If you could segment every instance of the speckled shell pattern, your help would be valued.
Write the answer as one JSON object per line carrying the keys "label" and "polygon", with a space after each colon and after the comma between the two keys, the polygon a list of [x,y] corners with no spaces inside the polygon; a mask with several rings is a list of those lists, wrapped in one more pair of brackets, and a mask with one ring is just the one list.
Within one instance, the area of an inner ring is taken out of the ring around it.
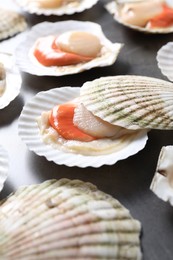
{"label": "speckled shell pattern", "polygon": [[140,129],[173,129],[173,84],[169,82],[155,78],[131,75],[116,76],[104,77],[86,83],[82,86],[80,94],[81,98],[81,102],[85,105],[85,107],[95,115],[112,124],[135,130]]}
{"label": "speckled shell pattern", "polygon": [[60,179],[62,180],[50,180],[40,184],[32,185],[21,188],[15,193],[11,195],[5,200],[1,202],[0,209],[0,231],[1,235],[0,244],[0,259],[11,260],[67,259],[119,259],[141,259],[140,241],[139,239],[141,228],[140,222],[132,218],[128,210],[112,197],[98,190],[94,185],[77,180]]}
{"label": "speckled shell pattern", "polygon": [[27,24],[24,17],[18,13],[14,11],[7,10],[3,8],[0,8],[0,40],[13,36],[16,34],[25,30],[27,26]]}

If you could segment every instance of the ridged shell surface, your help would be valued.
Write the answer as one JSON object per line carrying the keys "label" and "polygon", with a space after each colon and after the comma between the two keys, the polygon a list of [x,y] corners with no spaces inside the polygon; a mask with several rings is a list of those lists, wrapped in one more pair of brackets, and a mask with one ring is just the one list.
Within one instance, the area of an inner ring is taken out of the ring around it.
{"label": "ridged shell surface", "polygon": [[8,154],[6,150],[0,145],[0,192],[3,189],[4,183],[6,179],[8,174],[9,164]]}
{"label": "ridged shell surface", "polygon": [[25,30],[27,26],[27,24],[23,16],[15,11],[8,10],[1,7],[0,10],[0,40],[10,37],[14,36],[16,34]]}
{"label": "ridged shell surface", "polygon": [[[112,1],[105,5],[106,10],[112,15],[113,15],[114,20],[123,25],[131,29],[142,32],[146,33],[159,34],[163,34],[172,33],[173,31],[173,26],[166,27],[162,28],[158,27],[159,28],[154,28],[142,27],[134,25],[129,24],[122,21],[121,17],[119,17],[119,6],[122,4],[133,2],[140,2],[140,0],[131,1],[131,0],[117,0],[113,1]],[[145,2],[144,0],[143,2]]]}
{"label": "ridged shell surface", "polygon": [[163,75],[164,75],[171,81],[173,81],[173,42],[168,42],[167,44],[161,47],[157,54],[157,56],[156,58],[158,63],[158,67],[159,67]]}
{"label": "ridged shell surface", "polygon": [[120,76],[103,77],[83,84],[80,94],[82,101],[88,110],[92,112],[95,115],[112,124],[118,125],[130,129],[173,129],[173,84],[169,82],[155,78],[139,76],[124,75]]}
{"label": "ridged shell surface", "polygon": [[[15,0],[15,1],[19,6],[23,8],[23,10],[32,14],[43,15],[49,16],[50,15],[55,15],[59,16],[64,15],[71,15],[75,13],[79,13],[91,8],[99,1],[97,0],[80,0],[78,4],[73,4],[73,3],[61,6],[62,7],[56,8],[44,8],[38,7],[36,3],[38,1],[24,0]],[[50,0],[46,0],[48,1]]]}
{"label": "ridged shell surface", "polygon": [[41,184],[28,186],[21,188],[1,203],[0,210],[0,231],[1,235],[0,244],[0,259],[10,260],[14,260],[67,259],[114,259],[121,260],[126,259],[137,260],[141,259],[140,241],[139,237],[141,228],[139,221],[133,219],[128,210],[112,197],[98,190],[94,185],[77,180],[60,179],[62,180],[50,180]]}

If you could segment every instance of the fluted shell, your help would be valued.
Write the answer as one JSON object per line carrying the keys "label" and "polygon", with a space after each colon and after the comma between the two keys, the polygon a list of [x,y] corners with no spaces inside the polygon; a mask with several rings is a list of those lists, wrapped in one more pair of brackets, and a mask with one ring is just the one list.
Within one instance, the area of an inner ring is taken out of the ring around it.
{"label": "fluted shell", "polygon": [[0,144],[0,192],[3,189],[4,183],[7,178],[9,166],[9,161],[7,152]]}
{"label": "fluted shell", "polygon": [[[147,33],[159,34],[163,34],[172,33],[173,31],[173,26],[166,27],[162,28],[154,28],[142,27],[134,25],[127,23],[124,22],[119,15],[119,9],[120,5],[127,3],[134,2],[139,2],[143,0],[115,0],[114,0],[105,5],[106,10],[112,15],[113,15],[114,20],[119,23],[131,29],[142,32]],[[144,2],[145,2],[144,0],[143,1]]]}
{"label": "fluted shell", "polygon": [[150,189],[161,199],[165,201],[168,201],[173,207],[173,145],[169,145],[167,146],[163,146],[161,149],[158,160],[155,174],[151,184]]}
{"label": "fluted shell", "polygon": [[[97,0],[77,0],[68,4],[55,8],[47,8],[39,7],[37,4],[37,0],[15,0],[18,5],[23,8],[23,10],[32,14],[43,15],[49,16],[50,15],[55,15],[59,16],[64,15],[71,15],[75,13],[79,13],[91,8],[99,1]],[[47,0],[48,3],[49,0]]]}
{"label": "fluted shell", "polygon": [[89,111],[90,111],[95,115],[112,124],[121,126],[130,129],[173,129],[173,84],[163,80],[149,77],[128,75],[123,75],[119,76],[103,77],[83,84],[80,92],[81,100]]}
{"label": "fluted shell", "polygon": [[27,26],[27,24],[23,16],[15,11],[11,10],[5,9],[1,7],[0,10],[0,40],[2,40],[6,38],[14,36],[16,34],[21,32],[25,30]]}
{"label": "fluted shell", "polygon": [[159,67],[163,75],[164,75],[171,81],[173,81],[173,42],[168,42],[168,43],[160,48],[157,54],[157,56],[156,58],[158,63],[158,67]]}
{"label": "fluted shell", "polygon": [[16,260],[65,259],[125,259],[141,259],[140,241],[139,238],[141,227],[139,221],[133,219],[128,210],[112,197],[98,190],[94,185],[77,180],[60,179],[62,180],[50,180],[41,184],[23,187],[2,202],[0,208],[0,231],[1,235],[0,244],[0,258],[8,260]]}

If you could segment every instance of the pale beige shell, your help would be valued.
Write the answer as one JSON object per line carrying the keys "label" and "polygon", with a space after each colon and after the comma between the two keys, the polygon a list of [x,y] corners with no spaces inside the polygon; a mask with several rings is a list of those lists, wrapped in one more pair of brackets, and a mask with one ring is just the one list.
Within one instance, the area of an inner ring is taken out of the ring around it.
{"label": "pale beige shell", "polygon": [[0,210],[0,231],[1,235],[0,246],[0,259],[12,260],[39,260],[43,259],[47,260],[60,259],[118,259],[132,259],[137,260],[141,259],[140,241],[139,237],[141,228],[139,221],[133,219],[126,208],[125,208],[116,200],[112,197],[98,190],[94,185],[77,180],[60,179],[62,180],[51,180],[41,184],[28,186],[21,188],[1,203]]}
{"label": "pale beige shell", "polygon": [[11,37],[25,30],[27,26],[27,24],[24,17],[20,14],[15,11],[2,8],[1,6],[0,9],[0,40],[2,40],[6,38]]}
{"label": "pale beige shell", "polygon": [[[38,6],[36,0],[15,0],[15,1],[19,6],[23,8],[23,10],[32,14],[43,15],[49,16],[50,15],[55,15],[59,16],[64,15],[71,15],[75,13],[79,13],[84,11],[85,10],[92,8],[99,0],[75,0],[63,5],[56,8],[43,8]],[[48,1],[50,0],[46,0]]]}
{"label": "pale beige shell", "polygon": [[169,145],[167,146],[163,146],[160,152],[158,160],[155,174],[151,184],[150,189],[161,199],[165,201],[169,201],[172,206],[173,206],[173,145]]}
{"label": "pale beige shell", "polygon": [[173,26],[168,27],[164,28],[154,28],[142,27],[129,24],[122,21],[120,16],[119,15],[119,6],[122,4],[129,2],[140,2],[140,0],[130,1],[132,0],[114,0],[105,5],[106,10],[112,15],[113,15],[114,20],[115,20],[119,23],[125,26],[134,30],[135,30],[146,33],[151,33],[158,34],[156,33],[163,34],[172,33],[173,31]]}
{"label": "pale beige shell", "polygon": [[168,42],[167,44],[161,47],[157,53],[156,59],[157,59],[158,66],[160,69],[163,75],[164,75],[171,81],[173,81],[173,42]]}
{"label": "pale beige shell", "polygon": [[163,80],[149,77],[128,75],[117,76],[103,77],[83,84],[80,94],[82,101],[88,110],[92,112],[95,115],[112,124],[121,126],[130,129],[173,129],[173,84]]}

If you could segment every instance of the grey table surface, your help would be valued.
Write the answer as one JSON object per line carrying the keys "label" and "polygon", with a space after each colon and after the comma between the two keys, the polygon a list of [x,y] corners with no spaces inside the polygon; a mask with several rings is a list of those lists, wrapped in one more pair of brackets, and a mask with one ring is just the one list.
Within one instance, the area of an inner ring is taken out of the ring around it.
{"label": "grey table surface", "polygon": [[[70,19],[84,21],[92,21],[101,25],[104,33],[112,42],[117,42],[124,43],[124,46],[120,53],[116,62],[112,66],[101,68],[97,68],[74,75],[58,77],[50,77],[46,76],[38,77],[22,72],[22,87],[19,96],[6,107],[0,111],[0,143],[8,152],[10,165],[8,178],[1,194],[1,198],[5,197],[15,190],[21,185],[25,185],[42,182],[48,179],[54,178],[59,179],[63,178],[78,179],[96,184],[98,188],[116,198],[125,206],[129,209],[133,217],[141,221],[142,225],[141,243],[144,260],[173,260],[173,209],[169,204],[164,202],[158,198],[150,191],[149,187],[154,174],[160,149],[164,145],[173,144],[173,131],[161,131],[153,130],[148,134],[149,138],[147,144],[143,150],[136,154],[111,166],[103,166],[99,168],[84,168],[60,166],[52,162],[48,162],[44,157],[40,157],[33,152],[29,151],[18,135],[18,119],[25,103],[33,96],[40,91],[57,87],[70,86],[79,87],[85,82],[102,76],[119,75],[128,74],[149,76],[167,80],[161,73],[157,66],[156,57],[157,51],[165,44],[173,39],[173,34],[159,35],[143,34],[124,27],[114,21],[112,16],[105,10],[104,6],[108,1],[100,0],[94,7],[81,13],[76,14],[69,16],[65,15],[60,17],[56,16],[43,16],[31,15],[24,12],[26,18],[29,26],[45,21],[61,21]],[[12,0],[9,0],[2,3],[8,7],[16,7]]]}

